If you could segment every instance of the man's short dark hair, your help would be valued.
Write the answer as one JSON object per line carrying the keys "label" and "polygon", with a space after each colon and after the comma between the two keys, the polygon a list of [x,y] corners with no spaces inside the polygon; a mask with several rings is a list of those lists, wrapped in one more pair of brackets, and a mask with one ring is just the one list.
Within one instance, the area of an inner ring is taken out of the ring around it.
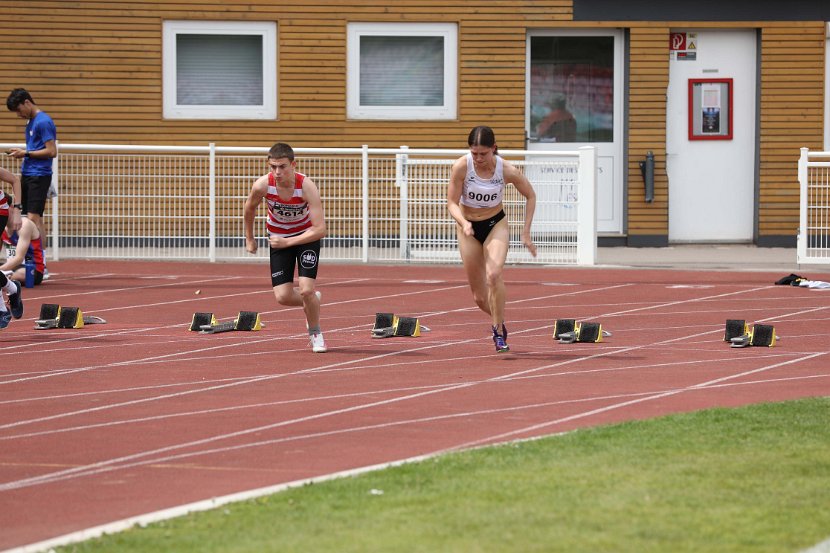
{"label": "man's short dark hair", "polygon": [[8,96],[6,102],[7,107],[9,111],[16,111],[19,106],[28,100],[34,104],[35,103],[30,93],[26,90],[22,88],[15,88]]}
{"label": "man's short dark hair", "polygon": [[294,161],[294,152],[291,146],[285,143],[280,143],[275,144],[270,148],[268,156],[271,159],[277,159],[286,158],[290,161]]}

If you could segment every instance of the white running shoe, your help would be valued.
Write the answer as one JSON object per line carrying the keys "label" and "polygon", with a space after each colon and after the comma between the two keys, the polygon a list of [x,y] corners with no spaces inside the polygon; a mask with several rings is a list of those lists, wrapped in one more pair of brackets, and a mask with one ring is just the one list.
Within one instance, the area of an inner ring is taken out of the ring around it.
{"label": "white running shoe", "polygon": [[327,352],[327,348],[324,340],[323,335],[320,331],[319,333],[310,334],[310,342],[312,349],[313,353],[323,353]]}

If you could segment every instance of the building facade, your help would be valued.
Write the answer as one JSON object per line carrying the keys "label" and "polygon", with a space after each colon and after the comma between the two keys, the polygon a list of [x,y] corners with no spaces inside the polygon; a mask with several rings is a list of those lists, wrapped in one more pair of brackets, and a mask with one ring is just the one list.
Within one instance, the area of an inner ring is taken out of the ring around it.
{"label": "building facade", "polygon": [[[24,86],[57,123],[60,141],[73,143],[265,146],[283,140],[297,147],[391,147],[464,148],[469,130],[480,123],[494,127],[501,149],[566,150],[593,144],[599,151],[598,229],[601,245],[662,246],[674,243],[733,242],[772,246],[795,246],[800,200],[796,167],[800,147],[823,149],[825,142],[827,25],[830,9],[818,0],[767,1],[703,0],[693,3],[598,0],[513,0],[506,2],[415,0],[392,2],[318,0],[295,5],[258,1],[31,2],[5,8],[0,81],[5,91]],[[0,119],[0,142],[21,141],[22,122],[9,113]],[[654,169],[647,182],[641,166]]]}

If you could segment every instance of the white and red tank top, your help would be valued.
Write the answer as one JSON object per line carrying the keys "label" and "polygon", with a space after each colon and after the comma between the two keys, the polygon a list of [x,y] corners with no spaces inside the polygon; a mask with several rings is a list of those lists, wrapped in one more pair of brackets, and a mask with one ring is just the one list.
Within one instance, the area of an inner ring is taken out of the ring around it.
{"label": "white and red tank top", "polygon": [[460,203],[465,206],[475,208],[491,208],[499,205],[502,201],[505,184],[503,174],[503,160],[499,155],[495,156],[496,164],[492,178],[486,179],[479,177],[475,171],[472,155],[468,153],[466,156],[467,160],[467,171],[465,175]]}
{"label": "white and red tank top", "polygon": [[0,190],[0,216],[8,216],[9,212],[10,206],[8,202],[8,198],[2,190]]}
{"label": "white and red tank top", "polygon": [[301,233],[312,226],[309,214],[309,207],[303,196],[303,182],[306,176],[300,173],[295,173],[295,182],[293,196],[290,200],[282,200],[278,193],[276,179],[273,173],[269,173],[268,186],[266,198],[268,209],[268,215],[266,224],[269,234],[285,237],[293,236]]}

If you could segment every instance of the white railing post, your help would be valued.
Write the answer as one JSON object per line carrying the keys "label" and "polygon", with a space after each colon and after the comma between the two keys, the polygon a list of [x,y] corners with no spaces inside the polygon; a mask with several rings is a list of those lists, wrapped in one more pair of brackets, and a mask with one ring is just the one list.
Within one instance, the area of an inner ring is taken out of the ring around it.
{"label": "white railing post", "polygon": [[800,264],[807,258],[807,245],[809,238],[807,227],[808,185],[808,162],[809,148],[801,148],[798,164],[798,174],[800,201],[800,206],[799,225],[797,235],[797,263]]}
{"label": "white railing post", "polygon": [[577,227],[577,265],[594,265],[596,261],[596,198],[597,176],[597,151],[595,147],[587,146],[579,148],[579,156],[578,179],[579,183],[578,198]]}
{"label": "white railing post", "polygon": [[396,184],[399,188],[399,210],[400,214],[399,227],[399,254],[401,259],[409,259],[408,220],[408,156],[406,152],[409,146],[404,145],[399,147],[403,153],[396,155]]}
{"label": "white railing post", "polygon": [[[52,180],[51,184],[54,188],[56,193],[51,199],[52,203],[51,209],[52,227],[52,257],[54,261],[60,260],[59,239],[59,187],[59,162],[57,154],[52,160]],[[59,147],[59,142],[56,140],[56,148]],[[16,199],[15,201],[20,201]]]}
{"label": "white railing post", "polygon": [[364,144],[362,147],[362,234],[362,261],[368,264],[369,256],[369,170],[368,145]]}
{"label": "white railing post", "polygon": [[209,143],[209,238],[209,262],[216,262],[216,147],[214,142]]}

